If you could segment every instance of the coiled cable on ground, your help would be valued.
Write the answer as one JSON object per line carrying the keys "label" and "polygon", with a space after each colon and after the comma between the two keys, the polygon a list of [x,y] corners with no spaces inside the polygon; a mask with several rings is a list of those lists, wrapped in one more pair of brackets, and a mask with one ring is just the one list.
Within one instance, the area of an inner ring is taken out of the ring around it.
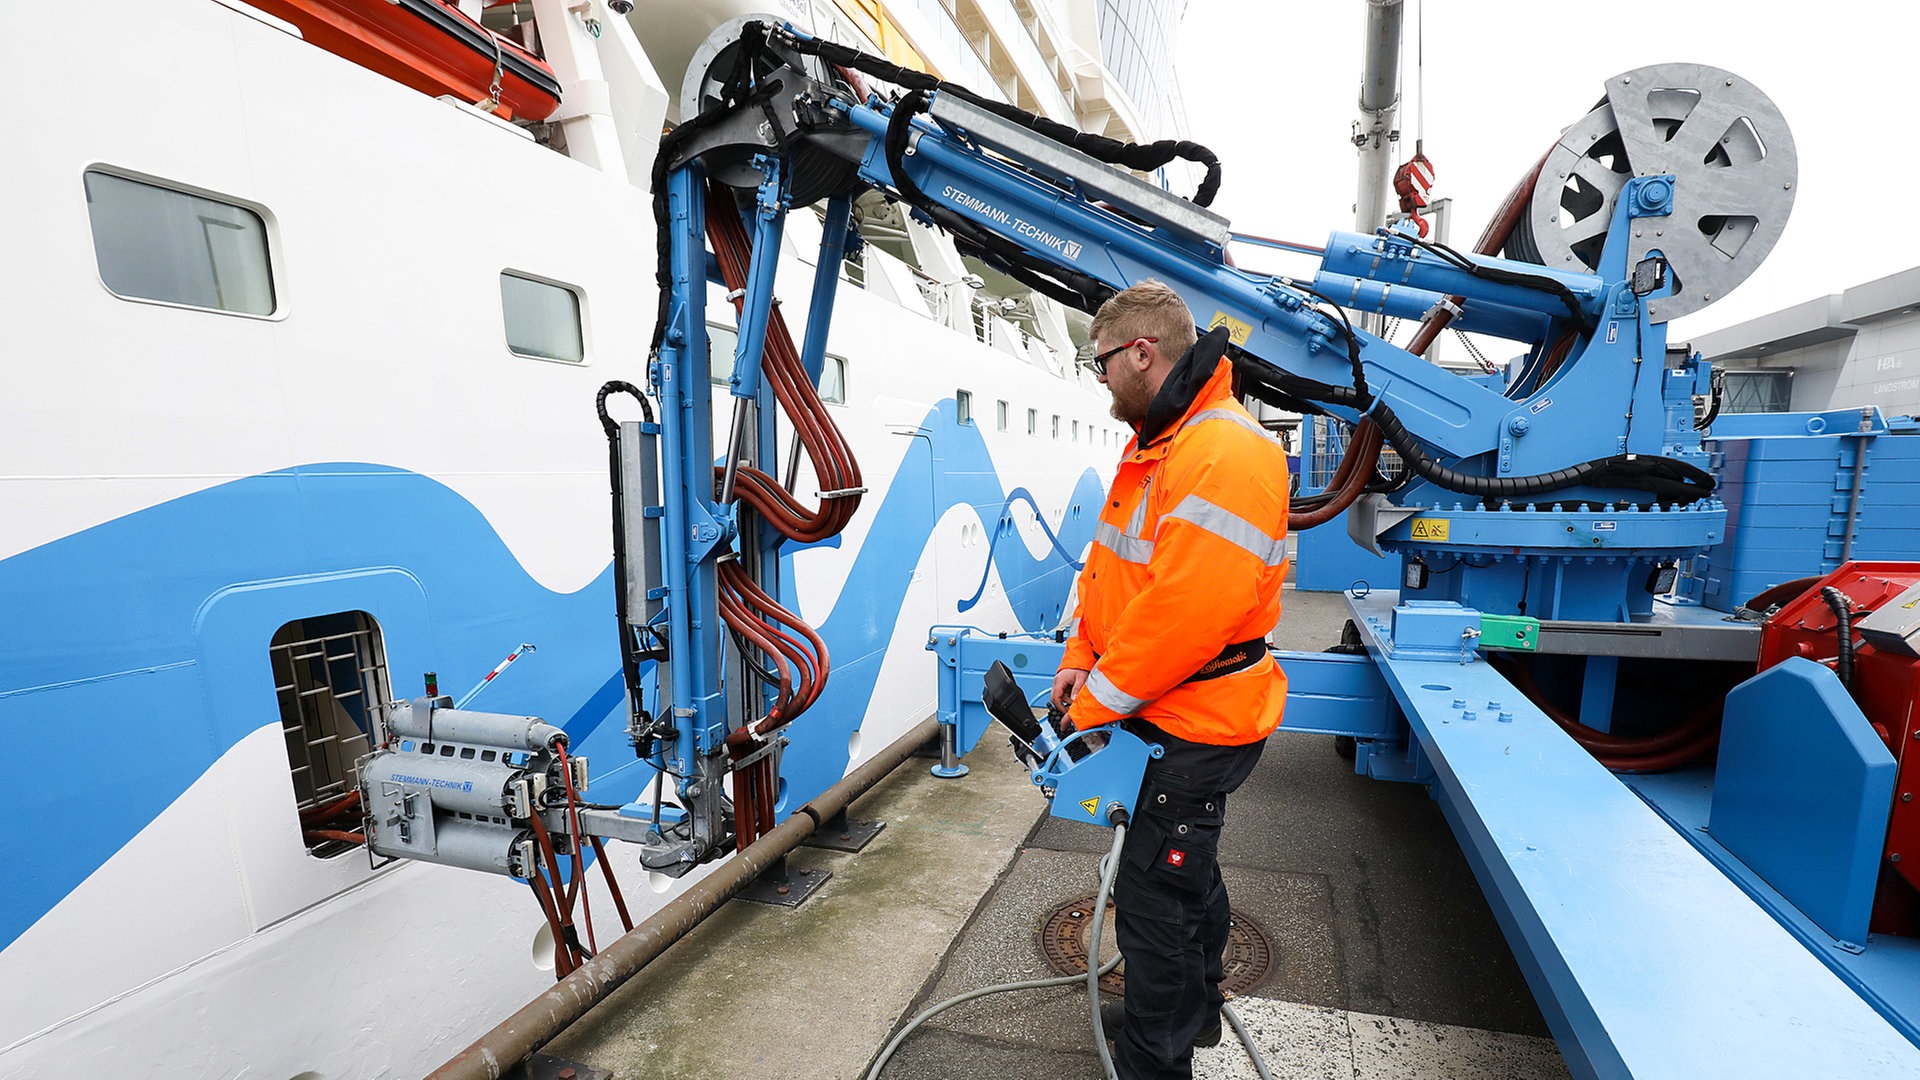
{"label": "coiled cable on ground", "polygon": [[[1116,824],[1113,844],[1100,863],[1101,883],[1096,897],[1088,944],[1089,969],[1084,975],[1069,975],[1000,984],[977,989],[944,1000],[916,1015],[888,1042],[865,1075],[865,1080],[878,1080],[887,1064],[904,1040],[931,1018],[953,1007],[993,994],[1018,990],[1050,988],[1081,983],[1087,986],[1094,1043],[1104,1076],[1111,1080],[1117,1080],[1117,1074],[1109,1053],[1100,1008],[1099,980],[1118,966],[1122,959],[1119,953],[1096,968],[1091,961],[1098,957],[1105,909],[1118,869],[1127,831],[1125,823]],[[1263,1057],[1231,1003],[1222,1005],[1222,1014],[1241,1038],[1262,1080],[1272,1080]]]}

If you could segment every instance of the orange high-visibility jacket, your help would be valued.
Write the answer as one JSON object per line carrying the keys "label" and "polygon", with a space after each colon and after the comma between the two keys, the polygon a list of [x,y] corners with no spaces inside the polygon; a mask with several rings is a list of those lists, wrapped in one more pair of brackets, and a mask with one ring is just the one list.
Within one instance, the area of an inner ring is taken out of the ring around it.
{"label": "orange high-visibility jacket", "polygon": [[1242,745],[1263,739],[1279,725],[1286,692],[1286,677],[1262,645],[1258,662],[1245,670],[1199,682],[1187,681],[1231,644],[1264,638],[1277,622],[1287,564],[1285,541],[1288,500],[1287,462],[1283,449],[1230,394],[1231,364],[1221,357],[1180,418],[1140,446],[1130,441],[1102,509],[1095,538],[1080,578],[1079,599],[1061,668],[1092,669],[1069,711],[1072,722],[1082,729],[1137,715],[1181,739],[1215,745]]}

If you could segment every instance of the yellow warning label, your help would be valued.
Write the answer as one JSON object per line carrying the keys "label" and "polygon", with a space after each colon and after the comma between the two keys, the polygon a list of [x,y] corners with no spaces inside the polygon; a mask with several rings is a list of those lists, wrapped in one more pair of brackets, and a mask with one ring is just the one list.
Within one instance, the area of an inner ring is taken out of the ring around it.
{"label": "yellow warning label", "polygon": [[1082,801],[1078,804],[1092,817],[1097,816],[1097,811],[1099,803],[1098,797],[1093,797]]}
{"label": "yellow warning label", "polygon": [[1914,609],[1918,606],[1920,606],[1920,598],[1916,598],[1915,600],[1908,602],[1901,607],[1904,609]]}
{"label": "yellow warning label", "polygon": [[1230,341],[1236,345],[1245,345],[1250,337],[1252,327],[1250,323],[1232,317],[1223,311],[1216,311],[1208,325],[1208,329],[1226,326],[1230,331]]}
{"label": "yellow warning label", "polygon": [[1411,520],[1411,540],[1419,541],[1445,542],[1449,540],[1450,530],[1450,519],[1416,517]]}

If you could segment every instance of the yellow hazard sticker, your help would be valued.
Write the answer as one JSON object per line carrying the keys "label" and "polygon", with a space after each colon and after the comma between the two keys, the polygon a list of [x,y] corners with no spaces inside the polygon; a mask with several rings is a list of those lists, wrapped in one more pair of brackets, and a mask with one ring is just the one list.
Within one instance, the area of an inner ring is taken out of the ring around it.
{"label": "yellow hazard sticker", "polygon": [[1249,340],[1252,328],[1250,323],[1232,317],[1223,311],[1216,311],[1208,325],[1209,330],[1225,325],[1230,331],[1230,340],[1233,344],[1244,346]]}
{"label": "yellow hazard sticker", "polygon": [[1411,520],[1411,540],[1418,541],[1448,542],[1450,533],[1450,519],[1416,517]]}
{"label": "yellow hazard sticker", "polygon": [[1098,796],[1081,801],[1079,804],[1091,817],[1096,817],[1099,803]]}

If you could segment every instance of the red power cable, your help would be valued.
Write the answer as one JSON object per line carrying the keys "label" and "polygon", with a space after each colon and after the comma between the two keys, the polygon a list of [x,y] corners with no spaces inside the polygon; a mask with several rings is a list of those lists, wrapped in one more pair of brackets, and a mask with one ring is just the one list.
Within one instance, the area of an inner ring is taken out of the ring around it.
{"label": "red power cable", "polygon": [[1521,693],[1607,768],[1619,772],[1660,772],[1676,768],[1701,758],[1716,747],[1720,734],[1718,721],[1722,703],[1709,700],[1666,731],[1639,737],[1624,737],[1597,730],[1566,714],[1549,700],[1525,664],[1503,657],[1492,663]]}
{"label": "red power cable", "polygon": [[[571,918],[572,898],[562,886],[562,876],[556,851],[544,822],[537,811],[530,815],[530,820],[553,883],[552,906],[555,916],[556,951],[565,948],[567,957],[561,977],[570,972],[578,963],[571,944],[566,938],[572,926]],[[537,882],[536,892],[546,891],[546,886],[537,866],[528,880]]]}
{"label": "red power cable", "polygon": [[577,966],[571,948],[566,940],[562,921],[558,911],[557,904],[537,866],[527,880],[536,896],[553,934],[556,979],[565,978]]}
{"label": "red power cable", "polygon": [[556,741],[555,748],[562,774],[567,803],[567,813],[571,834],[573,879],[569,891],[570,898],[577,894],[582,905],[583,919],[587,933],[589,950],[597,955],[598,949],[591,917],[590,899],[587,888],[581,839],[582,833],[578,817],[578,801],[564,744]]}
{"label": "red power cable", "polygon": [[368,841],[363,833],[331,829],[309,829],[303,831],[303,838],[310,843],[316,841],[334,841],[355,844],[364,844]]}
{"label": "red power cable", "polygon": [[601,838],[596,835],[588,837],[604,876],[617,911],[621,919],[624,931],[629,932],[634,928],[621,891],[605,852]]}

